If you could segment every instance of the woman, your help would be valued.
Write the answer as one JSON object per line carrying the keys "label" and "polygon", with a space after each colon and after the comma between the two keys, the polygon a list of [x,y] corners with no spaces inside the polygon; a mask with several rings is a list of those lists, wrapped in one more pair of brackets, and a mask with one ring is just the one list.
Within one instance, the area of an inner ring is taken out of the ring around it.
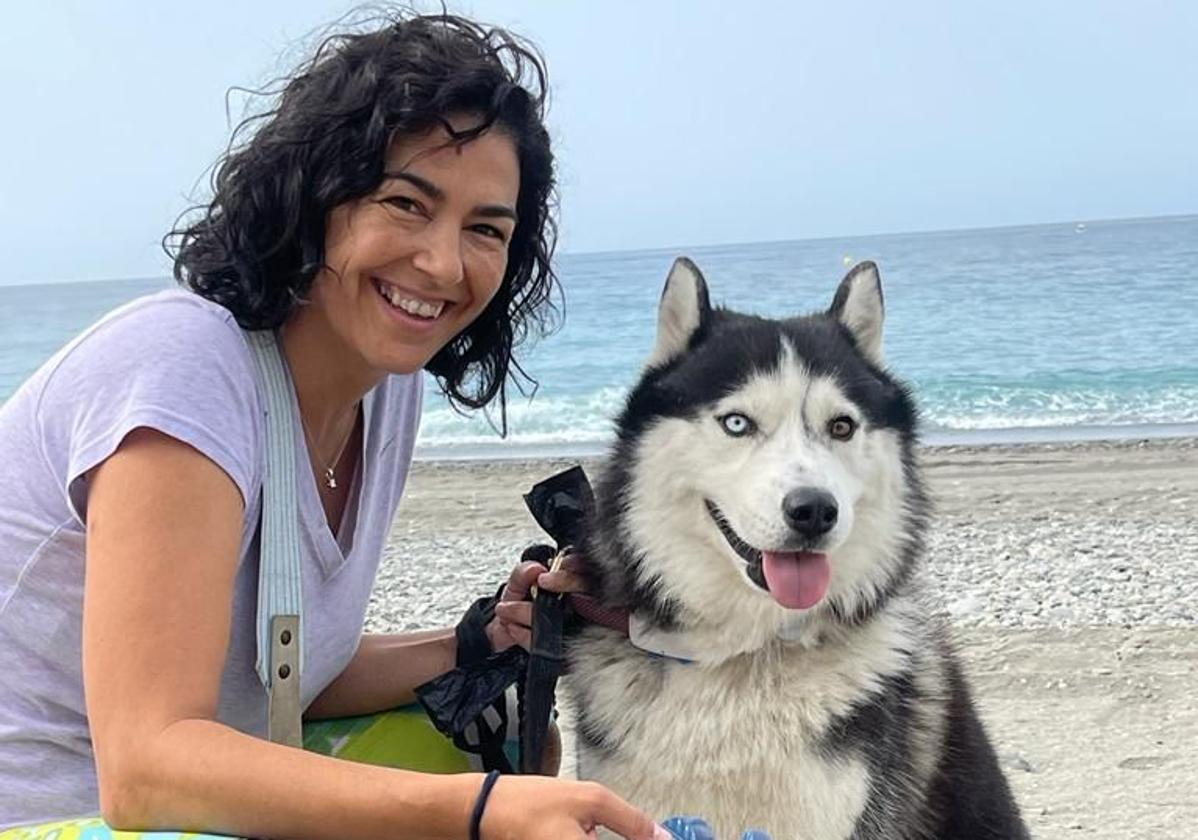
{"label": "woman", "polygon": [[[369,713],[411,701],[414,687],[454,667],[453,630],[404,636],[361,636],[362,622],[381,549],[402,491],[421,406],[420,370],[431,371],[450,400],[463,407],[503,406],[514,343],[541,317],[553,284],[552,156],[542,119],[544,78],[538,57],[517,39],[454,17],[398,18],[377,31],[332,38],[294,78],[248,142],[230,152],[216,173],[214,198],[194,222],[178,231],[175,276],[188,288],[140,299],[105,318],[49,361],[0,410],[0,446],[11,466],[0,477],[0,826],[99,811],[115,827],[195,829],[263,837],[465,837],[480,807],[482,838],[589,837],[599,824],[638,840],[666,836],[647,816],[594,785],[537,777],[503,777],[485,798],[478,775],[434,776],[344,762],[266,742],[264,692],[255,674],[256,538],[265,458],[263,400],[243,330],[275,329],[294,388],[294,425],[312,465],[295,483],[303,526],[304,645],[303,702],[310,718]],[[525,564],[516,569],[487,634],[494,649],[527,642],[527,589],[535,582],[562,592],[576,586],[572,576]]]}

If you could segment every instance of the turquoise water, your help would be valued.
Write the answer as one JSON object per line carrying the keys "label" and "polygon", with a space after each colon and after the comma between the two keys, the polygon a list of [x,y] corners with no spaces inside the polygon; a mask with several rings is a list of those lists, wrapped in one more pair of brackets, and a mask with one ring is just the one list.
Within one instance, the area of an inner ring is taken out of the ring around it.
{"label": "turquoise water", "polygon": [[[420,442],[426,454],[499,454],[525,450],[578,452],[594,450],[609,438],[610,420],[652,345],[658,295],[673,257],[683,252],[695,259],[706,275],[715,302],[770,316],[826,308],[847,262],[869,258],[880,263],[887,303],[886,352],[891,369],[914,384],[929,439],[987,440],[1152,435],[1198,424],[1198,216],[1026,227],[563,256],[558,263],[566,300],[564,328],[525,355],[523,366],[541,382],[533,400],[512,396],[509,440],[501,441],[482,417],[462,418],[432,394],[427,401]],[[130,280],[81,284],[0,287],[0,400],[75,332],[118,303],[168,284],[166,280]]]}

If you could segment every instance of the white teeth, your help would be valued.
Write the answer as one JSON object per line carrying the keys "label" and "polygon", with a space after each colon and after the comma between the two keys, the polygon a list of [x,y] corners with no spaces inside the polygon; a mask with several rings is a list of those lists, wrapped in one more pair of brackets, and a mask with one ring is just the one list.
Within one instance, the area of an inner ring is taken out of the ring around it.
{"label": "white teeth", "polygon": [[386,283],[378,282],[377,286],[380,292],[395,307],[415,316],[431,319],[438,317],[444,308],[445,301],[431,302],[405,296],[399,289]]}

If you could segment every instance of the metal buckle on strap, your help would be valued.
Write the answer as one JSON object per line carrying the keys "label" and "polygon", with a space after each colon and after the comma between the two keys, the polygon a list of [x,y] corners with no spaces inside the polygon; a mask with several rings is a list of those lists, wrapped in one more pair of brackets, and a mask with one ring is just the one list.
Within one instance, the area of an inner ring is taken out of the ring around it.
{"label": "metal buckle on strap", "polygon": [[[565,546],[552,558],[547,573],[551,573],[559,571],[564,565],[566,560],[571,554],[573,550],[573,546]],[[535,583],[531,585],[529,590],[531,598],[535,600],[538,594],[538,588]]]}
{"label": "metal buckle on strap", "polygon": [[268,737],[270,741],[298,748],[302,748],[302,737],[299,654],[299,617],[295,615],[276,615],[271,618],[271,671],[268,692]]}

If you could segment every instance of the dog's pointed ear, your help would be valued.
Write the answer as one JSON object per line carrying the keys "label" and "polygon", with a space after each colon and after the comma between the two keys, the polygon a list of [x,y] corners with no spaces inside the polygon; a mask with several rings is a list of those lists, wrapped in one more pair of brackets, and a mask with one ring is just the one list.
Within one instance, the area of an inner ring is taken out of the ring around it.
{"label": "dog's pointed ear", "polygon": [[648,362],[649,367],[660,365],[677,356],[687,348],[692,337],[707,319],[711,309],[707,285],[697,266],[689,258],[681,257],[674,262],[666,281],[659,307],[656,344]]}
{"label": "dog's pointed ear", "polygon": [[841,322],[852,334],[860,351],[872,362],[879,366],[883,364],[882,341],[883,337],[884,303],[879,273],[876,264],[867,260],[854,266],[842,280],[828,314]]}

